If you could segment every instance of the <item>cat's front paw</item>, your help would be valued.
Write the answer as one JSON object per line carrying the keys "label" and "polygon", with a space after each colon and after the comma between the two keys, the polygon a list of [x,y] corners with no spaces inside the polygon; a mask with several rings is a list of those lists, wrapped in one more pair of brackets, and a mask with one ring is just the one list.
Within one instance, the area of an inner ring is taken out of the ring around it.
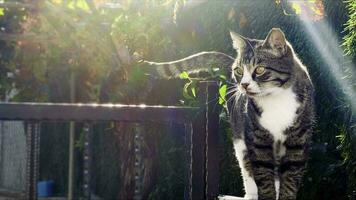
{"label": "cat's front paw", "polygon": [[258,200],[258,194],[245,194],[244,199],[247,200]]}
{"label": "cat's front paw", "polygon": [[238,197],[234,196],[224,195],[220,195],[219,197],[218,195],[218,200],[245,200],[245,198]]}

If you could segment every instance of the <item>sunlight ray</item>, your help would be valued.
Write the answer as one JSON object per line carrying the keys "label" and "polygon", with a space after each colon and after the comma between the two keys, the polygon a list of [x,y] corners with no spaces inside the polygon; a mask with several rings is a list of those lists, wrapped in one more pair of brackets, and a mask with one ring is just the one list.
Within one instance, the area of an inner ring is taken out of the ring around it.
{"label": "sunlight ray", "polygon": [[314,22],[307,17],[309,16],[303,15],[298,15],[300,22],[305,29],[308,36],[309,36],[310,40],[316,48],[324,63],[322,64],[326,67],[325,70],[330,72],[337,83],[342,89],[349,101],[353,112],[356,112],[356,102],[354,99],[356,98],[354,78],[355,74],[355,66],[352,62],[351,58],[344,55],[343,51],[340,46],[335,33],[332,28],[326,20],[327,19],[321,19],[316,22]]}

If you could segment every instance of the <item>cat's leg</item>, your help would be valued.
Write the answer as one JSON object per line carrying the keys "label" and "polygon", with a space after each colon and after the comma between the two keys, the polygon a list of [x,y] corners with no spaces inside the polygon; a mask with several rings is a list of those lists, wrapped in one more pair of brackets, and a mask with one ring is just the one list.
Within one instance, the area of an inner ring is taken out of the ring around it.
{"label": "cat's leg", "polygon": [[273,150],[273,139],[271,135],[263,131],[255,131],[252,138],[248,142],[249,142],[248,146],[249,150],[249,156],[251,160],[251,167],[253,172],[254,178],[258,188],[258,194],[259,200],[276,200],[275,179],[275,164]]}
{"label": "cat's leg", "polygon": [[296,149],[291,150],[287,149],[286,151],[286,155],[283,157],[280,168],[280,183],[279,200],[295,200],[297,196],[297,193],[305,171],[306,165],[306,161],[303,159],[294,159],[300,156],[295,155],[298,154],[304,154],[300,149],[300,153],[298,153]]}
{"label": "cat's leg", "polygon": [[246,199],[257,200],[258,198],[258,191],[257,186],[253,177],[253,174],[250,167],[251,165],[250,161],[247,154],[247,148],[244,140],[242,139],[235,139],[234,142],[234,146],[235,152],[241,171],[242,178],[245,191],[245,195],[244,198]]}
{"label": "cat's leg", "polygon": [[236,196],[222,195],[224,196],[220,196],[219,195],[218,200],[246,200],[246,198],[236,197]]}
{"label": "cat's leg", "polygon": [[308,157],[307,158],[308,152],[308,144],[310,136],[307,132],[303,134],[293,134],[286,140],[285,144],[286,150],[286,154],[282,157],[279,171],[280,177],[280,189],[279,200],[296,200],[298,190],[304,174],[306,168],[306,164]]}

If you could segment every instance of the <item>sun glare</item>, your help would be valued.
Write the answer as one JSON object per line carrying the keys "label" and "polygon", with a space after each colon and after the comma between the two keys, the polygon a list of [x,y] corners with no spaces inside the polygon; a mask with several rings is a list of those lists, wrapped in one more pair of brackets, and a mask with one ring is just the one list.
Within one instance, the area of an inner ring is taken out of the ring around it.
{"label": "sun glare", "polygon": [[[353,81],[355,73],[355,66],[352,62],[351,58],[344,55],[344,52],[339,45],[340,43],[337,38],[335,33],[325,18],[321,18],[316,21],[310,18],[310,16],[302,12],[298,16],[303,27],[305,28],[306,32],[314,46],[316,47],[319,54],[323,60],[323,64],[326,72],[330,71],[333,77],[341,88],[351,104],[354,113],[356,110],[356,102],[354,99],[356,98],[355,91],[353,87]],[[291,6],[302,5],[296,1],[290,1],[289,2]]]}

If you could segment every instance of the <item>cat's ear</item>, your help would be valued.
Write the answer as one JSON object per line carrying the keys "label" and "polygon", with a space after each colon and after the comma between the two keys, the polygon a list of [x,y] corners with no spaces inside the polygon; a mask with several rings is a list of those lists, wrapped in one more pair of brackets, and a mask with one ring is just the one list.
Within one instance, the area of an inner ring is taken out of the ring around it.
{"label": "cat's ear", "polygon": [[233,45],[234,49],[238,50],[239,51],[243,50],[246,46],[246,42],[244,37],[236,33],[237,32],[230,31],[231,38],[233,42]]}
{"label": "cat's ear", "polygon": [[264,42],[264,46],[267,48],[268,48],[272,49],[272,53],[273,53],[278,56],[283,56],[287,51],[287,44],[285,36],[281,29],[277,28],[272,28],[268,34]]}

